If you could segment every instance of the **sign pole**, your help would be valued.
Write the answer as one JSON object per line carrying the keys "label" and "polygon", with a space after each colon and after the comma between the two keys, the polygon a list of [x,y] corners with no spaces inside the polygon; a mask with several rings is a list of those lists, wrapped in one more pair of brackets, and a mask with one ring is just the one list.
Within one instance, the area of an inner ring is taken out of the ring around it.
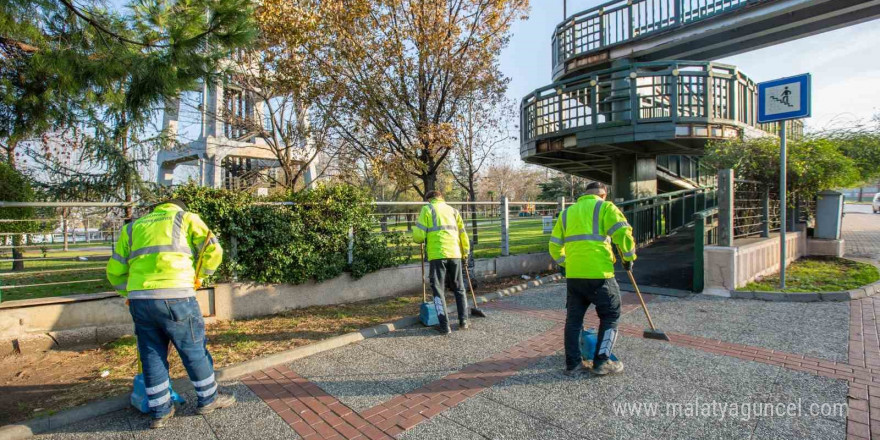
{"label": "sign pole", "polygon": [[787,168],[786,139],[786,121],[781,121],[780,138],[780,233],[780,289],[785,290],[786,268],[786,248],[787,208],[786,198],[787,188],[787,178],[786,180]]}

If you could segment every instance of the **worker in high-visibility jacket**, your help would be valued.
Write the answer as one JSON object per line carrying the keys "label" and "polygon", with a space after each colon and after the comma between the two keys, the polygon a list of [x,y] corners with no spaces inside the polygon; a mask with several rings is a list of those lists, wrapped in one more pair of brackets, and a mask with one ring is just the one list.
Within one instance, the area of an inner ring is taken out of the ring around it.
{"label": "worker in high-visibility jacket", "polygon": [[446,204],[440,191],[430,191],[425,195],[429,203],[422,208],[413,231],[413,242],[418,243],[425,243],[429,265],[429,274],[434,303],[438,316],[439,325],[437,330],[444,335],[451,332],[444,295],[447,277],[451,278],[456,303],[460,329],[467,329],[469,325],[467,317],[467,302],[462,275],[462,264],[468,257],[470,245],[461,215],[457,210]]}
{"label": "worker in high-visibility jacket", "polygon": [[[175,413],[175,408],[170,398],[168,363],[169,342],[175,346],[198,396],[198,412],[203,415],[231,405],[236,401],[234,395],[218,392],[212,358],[206,347],[205,324],[196,297],[195,289],[200,280],[214,273],[220,264],[223,252],[217,239],[197,214],[186,212],[186,204],[177,200],[156,205],[151,213],[124,225],[107,266],[107,277],[116,290],[125,298],[134,321],[138,347],[152,420],[151,428],[162,428]],[[201,262],[198,275],[194,263],[200,258]]]}
{"label": "worker in high-visibility jacket", "polygon": [[636,257],[632,229],[624,215],[613,203],[606,201],[607,187],[599,182],[592,182],[587,186],[586,195],[579,198],[575,204],[564,210],[555,224],[549,243],[549,254],[560,266],[564,266],[567,284],[566,321],[564,333],[564,342],[566,358],[566,375],[573,376],[589,370],[583,361],[579,342],[585,314],[590,304],[594,304],[600,321],[597,347],[590,370],[593,374],[600,375],[623,372],[623,363],[609,359],[618,334],[617,328],[621,305],[619,287],[614,277],[615,258],[611,242],[617,246],[622,254],[624,268],[630,270]]}

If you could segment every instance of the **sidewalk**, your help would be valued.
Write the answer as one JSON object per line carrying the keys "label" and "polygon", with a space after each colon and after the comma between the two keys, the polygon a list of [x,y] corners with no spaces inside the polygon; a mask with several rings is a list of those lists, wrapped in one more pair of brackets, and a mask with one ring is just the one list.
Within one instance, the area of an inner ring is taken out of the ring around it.
{"label": "sidewalk", "polygon": [[[809,304],[774,303],[694,297],[680,299],[654,298],[651,304],[658,325],[671,334],[674,344],[640,338],[643,318],[632,297],[626,294],[622,333],[615,352],[625,361],[627,372],[617,377],[572,379],[561,375],[564,284],[552,284],[491,304],[491,318],[473,321],[472,330],[441,337],[422,327],[406,329],[276,367],[226,386],[239,396],[239,405],[202,418],[189,403],[165,431],[147,431],[148,419],[132,410],[121,411],[38,438],[219,438],[380,438],[433,439],[716,438],[777,438],[846,439],[846,416],[804,414],[814,405],[847,403],[848,383],[858,372],[874,378],[868,367],[834,364],[846,359],[848,303]],[[798,404],[802,416],[753,417],[724,417],[686,413],[687,408],[715,402],[719,405]],[[657,416],[620,414],[622,404],[636,405],[660,405]],[[851,410],[850,417],[862,417]]]}
{"label": "sidewalk", "polygon": [[[878,335],[880,300],[873,297],[847,303],[780,303],[695,296],[683,298],[649,297],[654,322],[671,336],[672,343],[642,339],[644,317],[631,294],[625,294],[620,338],[614,351],[626,364],[625,374],[606,378],[569,378],[561,375],[565,285],[552,284],[488,304],[489,319],[473,319],[471,330],[442,337],[423,327],[408,328],[269,369],[223,386],[239,395],[237,406],[204,417],[194,414],[194,395],[166,430],[148,431],[148,419],[129,408],[37,438],[52,439],[216,438],[221,439],[286,438],[431,439],[569,439],[586,438],[631,439],[867,439],[880,437],[880,339]],[[848,255],[880,259],[880,215],[858,213],[862,207],[849,205],[844,227]],[[597,325],[593,314],[587,325]]]}

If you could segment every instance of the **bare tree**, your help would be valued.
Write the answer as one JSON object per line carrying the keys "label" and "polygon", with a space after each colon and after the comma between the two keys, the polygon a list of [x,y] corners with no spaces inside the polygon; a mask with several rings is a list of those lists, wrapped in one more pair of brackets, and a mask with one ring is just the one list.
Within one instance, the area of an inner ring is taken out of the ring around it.
{"label": "bare tree", "polygon": [[[455,139],[455,151],[451,172],[455,182],[467,193],[469,202],[477,202],[477,185],[485,165],[497,157],[497,150],[507,142],[515,141],[516,137],[511,135],[511,122],[516,118],[516,107],[514,102],[506,100],[503,94],[481,95],[468,100],[464,106],[462,114],[454,119]],[[478,244],[479,232],[476,205],[470,207],[470,213],[473,231],[472,238],[473,243]]]}

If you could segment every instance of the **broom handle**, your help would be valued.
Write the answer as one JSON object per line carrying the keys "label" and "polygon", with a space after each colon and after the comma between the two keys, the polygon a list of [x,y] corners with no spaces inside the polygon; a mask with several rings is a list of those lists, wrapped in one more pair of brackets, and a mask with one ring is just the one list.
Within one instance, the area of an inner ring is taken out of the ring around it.
{"label": "broom handle", "polygon": [[199,251],[198,259],[196,265],[196,272],[194,285],[199,285],[199,272],[200,272],[203,260],[204,252],[207,247],[212,236],[212,232],[209,230],[203,243]]}
{"label": "broom handle", "polygon": [[[634,278],[631,270],[626,270],[626,271],[631,282],[638,297],[650,327],[651,327],[652,331],[656,331],[656,328],[651,317],[645,302],[638,286]],[[623,256],[618,246],[617,250],[621,257],[621,262],[623,262]]]}
{"label": "broom handle", "polygon": [[421,246],[421,255],[420,259],[421,267],[422,285],[423,289],[423,302],[427,302],[426,286],[425,275],[425,265],[424,261],[425,253],[425,247],[423,243]]}
{"label": "broom handle", "polygon": [[475,308],[477,307],[477,303],[474,291],[469,273],[469,270],[467,262],[463,265],[465,266],[465,271],[473,302],[473,307]]}

